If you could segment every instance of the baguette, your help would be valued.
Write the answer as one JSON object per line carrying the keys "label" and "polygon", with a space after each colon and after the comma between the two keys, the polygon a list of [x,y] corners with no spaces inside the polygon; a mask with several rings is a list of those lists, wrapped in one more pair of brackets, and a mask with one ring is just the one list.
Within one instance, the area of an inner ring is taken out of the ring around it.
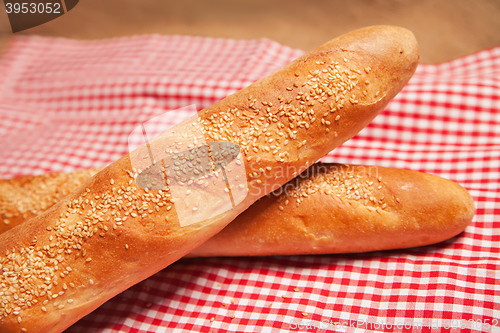
{"label": "baguette", "polygon": [[86,170],[80,170],[69,173],[59,172],[36,176],[27,176],[0,180],[0,234],[20,224],[25,221],[42,213],[51,207],[99,171],[99,169],[88,169]]}
{"label": "baguette", "polygon": [[[284,184],[327,153],[353,136],[371,121],[403,87],[415,71],[418,61],[418,48],[412,32],[397,27],[377,26],[354,31],[331,41],[308,53],[267,77],[202,110],[198,114],[145,144],[105,168],[45,212],[0,235],[0,262],[2,266],[0,304],[0,332],[60,332],[117,294],[164,268],[193,250],[218,232],[259,198]],[[229,143],[216,150],[220,141]],[[231,192],[231,201],[228,206],[227,192]],[[193,186],[186,191],[186,184]]]}
{"label": "baguette", "polygon": [[[449,239],[463,231],[471,222],[475,212],[474,201],[466,189],[454,182],[437,176],[414,171],[363,165],[347,165],[324,163],[316,163],[291,181],[257,201],[217,234],[184,257],[243,256],[323,254],[363,252],[398,249],[429,245]],[[52,199],[59,194],[56,180],[65,179],[75,187],[92,176],[96,170],[70,172],[0,181],[0,188],[9,186],[10,193],[30,191],[36,193],[41,202],[47,202],[40,192]],[[37,203],[30,200],[27,204],[32,207]],[[14,222],[21,223],[19,218]]]}
{"label": "baguette", "polygon": [[457,183],[437,176],[414,171],[372,166],[317,163],[276,191],[260,199],[216,235],[190,253],[185,257],[290,255],[351,253],[398,249],[429,245],[449,239],[463,231],[472,221],[475,211],[474,202],[468,191]]}

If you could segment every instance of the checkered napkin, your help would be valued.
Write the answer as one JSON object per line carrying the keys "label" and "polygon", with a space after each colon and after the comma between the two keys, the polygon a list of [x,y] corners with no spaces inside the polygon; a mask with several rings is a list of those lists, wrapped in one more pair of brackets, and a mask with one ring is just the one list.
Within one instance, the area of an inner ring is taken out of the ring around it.
{"label": "checkered napkin", "polygon": [[[469,190],[477,203],[477,216],[465,232],[451,240],[424,248],[350,255],[281,256],[259,258],[229,258],[183,259],[112,299],[70,328],[67,332],[279,332],[284,331],[341,332],[384,331],[404,332],[479,331],[500,333],[500,46],[440,65],[420,65],[415,75],[404,89],[374,121],[358,135],[323,159],[327,161],[406,168],[436,174],[459,182]],[[0,178],[104,166],[127,153],[127,136],[138,125],[157,115],[170,111],[171,126],[234,92],[281,67],[304,52],[264,39],[245,41],[177,36],[150,35],[91,42],[33,37],[15,38],[0,59]]]}

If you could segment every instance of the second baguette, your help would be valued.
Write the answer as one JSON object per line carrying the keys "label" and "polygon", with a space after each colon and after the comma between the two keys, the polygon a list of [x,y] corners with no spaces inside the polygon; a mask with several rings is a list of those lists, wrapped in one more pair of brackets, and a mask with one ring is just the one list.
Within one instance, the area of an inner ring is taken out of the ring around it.
{"label": "second baguette", "polygon": [[88,169],[75,171],[69,173],[59,172],[36,176],[26,176],[0,180],[0,234],[20,224],[27,220],[43,213],[59,201],[97,173],[100,169]]}
{"label": "second baguette", "polygon": [[[437,243],[448,239],[462,232],[470,223],[474,215],[474,202],[469,193],[459,184],[437,176],[414,171],[363,165],[348,165],[324,163],[317,163],[277,190],[258,200],[221,231],[190,253],[186,257],[233,256],[290,255],[345,253],[400,249]],[[64,180],[66,192],[72,190],[91,177],[98,170],[85,170],[65,174],[61,173],[0,181],[0,186],[10,191],[0,193],[0,200],[8,211],[15,211],[13,202],[3,199],[6,194],[18,193],[15,197],[25,196],[32,199],[28,192],[35,193],[37,200],[24,200],[24,205],[32,208],[34,212],[28,211],[16,217],[8,227],[21,223],[24,217],[42,209],[37,204],[42,203],[44,209],[55,198],[62,195],[58,185]]]}
{"label": "second baguette", "polygon": [[468,191],[457,183],[434,175],[408,170],[372,166],[317,163],[275,192],[262,198],[250,207],[219,233],[191,252],[186,257],[242,256],[289,255],[349,253],[399,249],[428,245],[444,241],[462,232],[471,222],[475,214],[474,202]]}

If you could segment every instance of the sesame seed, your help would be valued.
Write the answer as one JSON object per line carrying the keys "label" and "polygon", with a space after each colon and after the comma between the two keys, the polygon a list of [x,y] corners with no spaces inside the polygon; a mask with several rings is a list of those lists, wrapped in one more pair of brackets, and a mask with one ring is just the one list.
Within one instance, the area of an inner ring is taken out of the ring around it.
{"label": "sesame seed", "polygon": [[370,204],[379,207],[385,207],[383,201],[383,193],[378,201],[373,194],[380,190],[374,186],[374,182],[371,178],[361,181],[365,176],[361,173],[354,174],[354,171],[359,172],[363,172],[345,165],[340,169],[333,168],[327,169],[321,166],[316,165],[307,170],[307,174],[311,177],[298,177],[291,181],[286,185],[287,191],[278,197],[278,202],[285,202],[285,206],[289,198],[295,198],[299,204],[312,193],[321,192],[338,197],[343,197],[349,200],[353,200],[362,201],[366,205]]}

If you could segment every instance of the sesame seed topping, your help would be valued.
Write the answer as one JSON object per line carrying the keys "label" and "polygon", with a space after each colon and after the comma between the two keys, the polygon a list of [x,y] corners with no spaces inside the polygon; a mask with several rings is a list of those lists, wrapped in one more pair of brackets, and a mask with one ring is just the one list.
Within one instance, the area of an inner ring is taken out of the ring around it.
{"label": "sesame seed topping", "polygon": [[[299,204],[312,195],[318,192],[351,200],[360,201],[365,205],[376,207],[383,209],[387,207],[384,196],[379,186],[375,186],[374,179],[378,179],[365,172],[362,168],[357,168],[346,165],[325,165],[320,163],[312,166],[299,176],[292,180],[284,186],[285,192],[280,191],[277,199],[279,203],[284,203],[285,206],[289,204],[290,199],[294,198],[297,204]],[[281,204],[278,208],[282,210],[283,206]]]}
{"label": "sesame seed topping", "polygon": [[[274,99],[257,100],[257,98],[248,98],[247,105],[235,106],[229,110],[215,111],[207,116],[202,122],[207,136],[213,140],[222,140],[234,142],[239,146],[247,161],[251,161],[254,154],[259,154],[255,159],[268,158],[280,162],[289,161],[295,154],[294,146],[287,146],[290,141],[295,139],[313,126],[325,125],[330,126],[335,118],[330,114],[342,108],[344,101],[355,100],[351,98],[354,89],[362,77],[362,71],[354,68],[349,68],[342,64],[319,61],[317,65],[318,69],[302,75],[294,75],[301,81],[289,82],[286,86],[286,96],[281,95]],[[248,177],[256,177],[253,170],[249,170]],[[300,146],[305,145],[301,141]]]}

